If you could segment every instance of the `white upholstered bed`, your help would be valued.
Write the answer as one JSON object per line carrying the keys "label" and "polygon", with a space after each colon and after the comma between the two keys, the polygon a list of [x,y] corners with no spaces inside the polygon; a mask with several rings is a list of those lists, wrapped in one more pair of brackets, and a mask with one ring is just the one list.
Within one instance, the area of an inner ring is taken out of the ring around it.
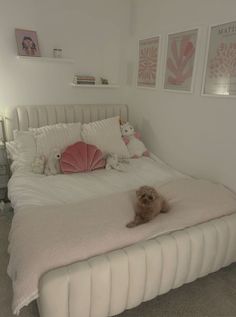
{"label": "white upholstered bed", "polygon": [[[129,309],[168,291],[228,265],[236,260],[236,212],[228,215],[160,236],[84,260],[51,270],[43,275],[40,280],[38,304],[41,317],[101,317],[117,315],[126,309]],[[14,173],[9,185],[9,195],[16,212],[26,207],[45,206],[74,202],[116,192],[133,189],[144,184],[162,183],[174,179],[183,177],[183,175],[170,168],[157,159],[144,158],[131,161],[129,167],[129,173],[123,174],[115,171],[112,177],[103,171],[97,171],[92,175],[58,175],[56,180],[39,175],[25,174],[20,172]],[[60,122],[88,122],[119,115],[124,120],[128,120],[128,108],[124,105],[67,105],[65,106],[43,106],[17,107],[8,117],[6,126],[8,139],[12,140],[12,133],[13,129],[26,130],[30,127],[37,127]],[[66,194],[64,186],[66,180],[67,188],[71,185],[71,195]],[[48,189],[53,186],[58,195],[51,195]]]}

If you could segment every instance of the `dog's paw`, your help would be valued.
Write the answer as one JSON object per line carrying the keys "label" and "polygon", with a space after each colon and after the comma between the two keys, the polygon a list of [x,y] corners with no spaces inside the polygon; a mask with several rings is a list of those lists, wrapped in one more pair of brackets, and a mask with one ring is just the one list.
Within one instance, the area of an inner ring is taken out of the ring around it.
{"label": "dog's paw", "polygon": [[163,213],[168,213],[170,209],[169,203],[168,205],[167,201],[164,200],[162,206],[162,208],[160,212]]}
{"label": "dog's paw", "polygon": [[125,226],[128,228],[132,228],[136,226],[135,222],[133,221],[131,222],[130,222]]}
{"label": "dog's paw", "polygon": [[169,211],[169,209],[163,209],[159,212],[162,213],[168,213]]}

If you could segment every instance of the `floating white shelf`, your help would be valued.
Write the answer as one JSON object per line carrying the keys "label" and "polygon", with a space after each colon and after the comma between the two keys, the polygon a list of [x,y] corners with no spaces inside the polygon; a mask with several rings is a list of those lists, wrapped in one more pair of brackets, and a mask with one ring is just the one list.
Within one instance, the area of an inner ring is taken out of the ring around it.
{"label": "floating white shelf", "polygon": [[92,85],[86,84],[77,84],[71,83],[70,85],[74,87],[83,88],[119,88],[119,85],[113,84],[107,84],[109,85],[103,84],[97,84],[93,85],[92,83]]}
{"label": "floating white shelf", "polygon": [[43,62],[48,62],[65,63],[74,63],[74,60],[65,58],[61,58],[45,57],[39,57],[23,56],[19,56],[18,54],[17,59],[26,61]]}

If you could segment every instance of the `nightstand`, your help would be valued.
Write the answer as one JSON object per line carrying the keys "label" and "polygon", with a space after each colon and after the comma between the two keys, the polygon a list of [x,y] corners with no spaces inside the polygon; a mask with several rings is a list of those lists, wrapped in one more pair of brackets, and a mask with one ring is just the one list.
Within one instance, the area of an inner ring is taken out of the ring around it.
{"label": "nightstand", "polygon": [[10,172],[9,165],[7,157],[6,148],[4,144],[5,143],[0,143],[0,200],[7,201],[7,187],[8,181],[10,177]]}

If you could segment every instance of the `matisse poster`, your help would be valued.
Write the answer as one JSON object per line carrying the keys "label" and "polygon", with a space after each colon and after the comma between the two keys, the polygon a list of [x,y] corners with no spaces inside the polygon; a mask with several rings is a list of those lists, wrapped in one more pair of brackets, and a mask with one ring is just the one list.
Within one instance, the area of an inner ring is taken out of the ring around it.
{"label": "matisse poster", "polygon": [[203,94],[211,95],[215,95],[230,96],[228,95],[236,96],[236,21],[211,27],[210,32],[208,52],[205,70],[205,77],[203,90]]}
{"label": "matisse poster", "polygon": [[195,59],[198,29],[193,29],[195,30],[191,30],[168,35],[168,44],[167,51],[166,64],[164,84],[164,89],[175,90],[180,91],[191,92],[192,88],[193,75]]}
{"label": "matisse poster", "polygon": [[138,87],[142,87],[155,88],[156,86],[157,65],[158,61],[158,54],[160,38],[157,36],[158,37],[154,37],[142,40],[139,41],[139,51],[138,72],[137,85]]}

